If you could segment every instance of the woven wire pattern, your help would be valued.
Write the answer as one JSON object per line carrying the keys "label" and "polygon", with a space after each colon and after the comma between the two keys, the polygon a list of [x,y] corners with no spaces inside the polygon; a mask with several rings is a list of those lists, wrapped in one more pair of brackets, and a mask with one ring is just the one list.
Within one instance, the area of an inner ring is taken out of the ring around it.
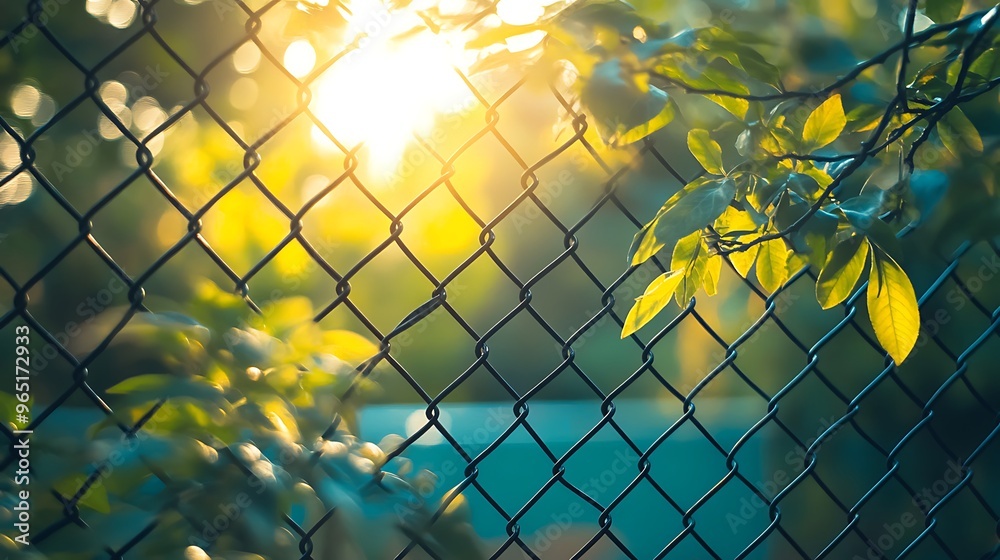
{"label": "woven wire pattern", "polygon": [[[408,385],[425,405],[428,423],[391,455],[401,454],[427,430],[437,430],[465,463],[461,492],[481,495],[504,521],[506,537],[490,550],[491,557],[550,557],[534,549],[519,523],[555,486],[564,488],[582,502],[598,529],[571,557],[583,558],[601,542],[617,557],[640,558],[619,535],[614,515],[633,492],[654,493],[681,518],[681,530],[665,529],[656,558],[675,558],[679,546],[697,542],[698,558],[724,558],[723,545],[699,529],[700,511],[722,490],[733,487],[766,503],[767,527],[743,541],[735,558],[756,557],[767,543],[784,558],[843,558],[846,541],[859,542],[876,557],[970,558],[968,551],[938,529],[941,523],[977,517],[1000,537],[1000,500],[980,457],[995,452],[1000,425],[1000,405],[995,387],[980,390],[974,371],[977,354],[997,336],[1000,312],[980,290],[969,288],[970,263],[983,255],[1000,255],[996,245],[965,243],[944,258],[919,297],[924,315],[937,311],[941,295],[955,286],[969,302],[978,335],[959,348],[939,333],[927,334],[927,345],[946,356],[950,364],[932,393],[916,390],[880,350],[858,308],[864,285],[838,309],[834,326],[818,340],[803,337],[784,317],[788,295],[798,290],[812,293],[817,271],[802,268],[776,293],[768,295],[751,280],[739,279],[762,310],[740,337],[726,337],[693,299],[655,333],[639,333],[628,340],[642,365],[623,374],[614,390],[604,390],[577,361],[576,348],[610,318],[620,328],[624,318],[620,292],[638,270],[625,270],[611,282],[603,281],[583,255],[579,235],[599,212],[617,212],[638,230],[644,222],[616,193],[627,169],[605,161],[585,136],[590,121],[555,87],[551,93],[570,117],[572,132],[554,151],[534,160],[521,154],[498,126],[506,103],[525,83],[519,82],[493,96],[478,90],[467,76],[461,76],[487,117],[480,130],[449,154],[417,137],[440,166],[440,176],[399,213],[380,205],[378,192],[363,185],[354,173],[360,164],[356,149],[341,143],[311,109],[311,78],[296,79],[258,37],[266,14],[282,2],[274,0],[256,10],[239,0],[225,17],[239,19],[246,33],[202,67],[191,66],[158,28],[157,0],[138,0],[140,26],[95,65],[83,64],[46,24],[45,1],[30,0],[20,22],[4,22],[3,50],[30,27],[83,76],[79,93],[32,133],[24,136],[2,115],[0,125],[20,147],[20,164],[0,181],[0,189],[24,172],[64,210],[78,234],[29,280],[20,282],[1,265],[0,274],[13,293],[8,311],[0,318],[0,329],[25,323],[73,367],[72,381],[49,409],[35,417],[30,428],[37,428],[74,393],[81,392],[109,418],[113,412],[88,382],[88,368],[136,313],[147,311],[146,281],[183,249],[194,245],[206,254],[256,312],[261,309],[248,283],[290,243],[300,244],[330,282],[332,298],[320,307],[317,322],[339,309],[349,311],[380,344],[380,353],[360,366],[362,377],[385,364]],[[92,251],[127,288],[129,311],[91,354],[79,359],[33,316],[27,294],[80,246]],[[37,164],[33,143],[74,110],[91,102],[134,147],[137,167],[89,209],[76,208]],[[138,40],[151,40],[193,80],[193,97],[141,140],[98,95],[99,73]],[[149,143],[195,109],[203,110],[244,152],[240,172],[199,207],[188,207],[156,173]],[[251,41],[298,91],[297,105],[255,140],[245,140],[209,102],[212,69]],[[139,274],[127,272],[94,234],[95,215],[143,177],[187,224],[188,233]],[[285,204],[255,172],[262,163],[260,149],[296,118],[306,118],[344,153],[344,171],[298,211]],[[202,219],[221,198],[248,180],[287,221],[288,233],[246,273],[237,272],[202,234]],[[352,267],[336,268],[303,232],[303,219],[320,200],[335,189],[355,188],[391,222],[386,238]],[[901,489],[915,501],[920,497],[919,483],[906,476],[902,459],[914,441],[934,441],[937,462],[954,461],[961,466],[961,480],[935,499],[893,557],[879,542],[880,526],[895,519],[872,519],[865,506],[883,493]],[[444,276],[432,272],[402,239],[407,214],[435,189],[447,191],[480,229],[478,248]],[[380,329],[351,298],[360,271],[389,247],[397,247],[433,286],[426,300],[390,330]],[[428,391],[391,352],[395,340],[441,309],[468,335],[463,344],[474,360],[441,391]],[[477,371],[486,371],[510,396],[513,420],[489,445],[470,453],[440,420],[442,402]],[[521,190],[496,217],[478,215],[450,180],[466,152],[487,138],[500,143],[521,172]],[[556,449],[532,426],[531,401],[558,377],[576,377],[586,385],[601,419],[565,452]],[[504,489],[485,486],[479,479],[479,466],[517,430],[525,431],[545,457],[549,478],[520,508],[505,507],[496,497]],[[525,392],[517,390],[491,361],[490,342],[516,319],[530,317],[560,349],[560,363]],[[726,473],[694,503],[681,503],[653,471],[656,461],[685,461],[655,454],[676,432],[693,429],[710,445]],[[569,150],[581,150],[604,171],[604,192],[583,215],[566,222],[539,196],[539,170]],[[558,231],[563,251],[529,276],[517,274],[494,248],[499,224],[526,206],[534,206]],[[612,430],[636,457],[635,469],[618,495],[596,500],[570,479],[571,459],[601,430]],[[491,261],[517,291],[518,303],[488,329],[476,329],[447,297],[458,276],[479,261]],[[758,401],[765,411],[735,443],[721,441],[695,412],[704,389],[719,376],[729,376]],[[600,305],[566,336],[533,305],[533,289],[560,266],[570,266],[596,288],[599,299],[578,303],[582,307]],[[804,452],[805,464],[778,493],[768,493],[740,470],[741,449],[764,430],[775,431]],[[654,380],[675,398],[680,413],[651,445],[639,445],[615,416],[623,395],[640,380]],[[683,326],[700,329],[718,348],[719,361],[694,382],[683,386],[655,362],[654,347]],[[761,333],[783,337],[801,357],[801,367],[777,389],[764,386],[736,357]],[[820,447],[847,434],[859,441],[883,475],[859,493],[839,491],[819,466],[822,459],[848,469],[850,459],[821,453]],[[778,414],[784,399],[797,390],[819,391],[839,405],[840,414],[813,439]],[[888,443],[870,433],[870,426],[857,420],[876,392],[887,389],[920,413]],[[847,336],[863,339],[883,365],[865,372],[863,386],[848,392],[831,372],[839,359],[823,350]],[[836,514],[822,518],[828,540],[804,543],[792,528],[798,517],[811,514],[790,497],[808,482]],[[943,400],[959,389],[970,393],[979,424],[968,426],[971,436],[959,439],[933,422]],[[68,525],[87,526],[77,502],[100,475],[95,471],[75,496],[55,493],[65,506],[64,520],[36,532],[34,543],[59,538]],[[644,140],[633,158],[657,166],[663,179],[682,186],[692,179],[670,163],[672,148]],[[312,539],[333,510],[317,526],[303,527],[285,515],[287,526],[299,539],[303,558],[311,557]],[[129,549],[157,528],[154,522],[119,549],[108,548],[97,557],[128,558]],[[0,464],[6,470],[15,460],[15,435],[3,425],[9,451]],[[133,425],[118,425],[126,436],[139,433],[154,411]],[[416,549],[431,553],[416,539],[398,553],[397,558],[411,557]],[[998,556],[1000,543],[974,553],[984,559]],[[346,52],[321,64],[312,77],[336,63]],[[342,398],[352,399],[353,387]]]}

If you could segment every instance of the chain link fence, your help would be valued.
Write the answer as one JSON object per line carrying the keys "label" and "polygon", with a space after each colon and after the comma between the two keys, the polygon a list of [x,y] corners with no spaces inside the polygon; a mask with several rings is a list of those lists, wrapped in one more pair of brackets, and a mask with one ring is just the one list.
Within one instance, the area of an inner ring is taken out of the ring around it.
{"label": "chain link fence", "polygon": [[[308,254],[307,276],[324,287],[316,322],[343,315],[379,345],[380,352],[359,367],[362,378],[383,367],[378,381],[406,393],[423,419],[396,454],[405,454],[431,431],[459,458],[459,491],[473,497],[498,537],[488,541],[493,558],[995,558],[1000,552],[1000,448],[1000,383],[996,379],[1000,309],[997,245],[964,243],[946,255],[935,255],[916,231],[907,242],[928,263],[914,275],[924,322],[915,356],[897,368],[879,347],[857,303],[864,285],[836,311],[821,312],[812,300],[817,271],[804,268],[771,296],[728,266],[719,291],[734,294],[721,305],[697,297],[652,327],[617,343],[620,352],[605,360],[606,338],[618,332],[631,301],[665,263],[625,270],[623,244],[614,263],[588,247],[601,246],[609,222],[628,240],[657,207],[628,195],[638,168],[661,200],[698,173],[673,144],[644,140],[635,151],[611,159],[587,134],[590,121],[556,86],[543,94],[568,116],[570,132],[545,154],[517,148],[520,129],[541,128],[512,100],[528,87],[523,79],[486,88],[458,69],[479,123],[470,134],[450,128],[441,140],[415,135],[421,165],[435,167],[434,176],[399,205],[382,204],[387,192],[360,179],[365,153],[335,135],[313,105],[317,76],[348,59],[356,44],[302,74],[261,37],[281,0],[253,7],[241,1],[115,1],[78,3],[61,0],[32,0],[3,7],[3,66],[13,76],[26,52],[43,56],[73,96],[33,99],[34,116],[2,114],[0,121],[8,143],[0,186],[5,221],[28,196],[45,199],[66,225],[61,232],[41,231],[29,222],[3,232],[1,332],[25,324],[54,351],[41,357],[66,369],[65,375],[44,372],[51,403],[29,426],[39,432],[56,409],[83,394],[87,407],[113,414],[94,384],[94,364],[135,314],[155,309],[155,276],[183,253],[209,257],[197,271],[240,293],[256,312],[276,296],[251,286],[290,247]],[[72,331],[41,320],[33,299],[74,280],[67,263],[84,253],[112,275],[91,309],[125,301],[128,310],[83,356],[71,348]],[[291,204],[263,177],[269,148],[294,122],[305,123],[344,165],[334,178],[318,185],[299,207]],[[164,157],[196,158],[198,154],[160,155],[164,136],[194,113],[238,148],[233,171],[190,197],[189,185],[173,184],[156,167]],[[286,230],[247,267],[240,266],[204,231],[218,202],[246,186]],[[244,55],[249,44],[295,102],[270,101],[266,127],[236,126],[213,88],[217,69]],[[380,240],[351,262],[338,261],[339,239],[318,239],[307,231],[307,221],[333,192],[350,191],[386,226]],[[407,230],[408,221],[429,198],[445,196],[472,225],[477,247],[446,264],[429,265]],[[182,234],[156,256],[129,253],[130,230],[100,230],[107,211],[138,190],[140,204],[155,204],[182,224]],[[479,446],[462,445],[442,417],[464,386],[489,386],[508,415]],[[543,484],[514,504],[505,488],[486,485],[480,472],[515,433],[540,450],[517,467],[542,474]],[[491,166],[513,168],[520,183],[499,195],[499,212],[486,214],[463,197],[461,171],[478,163],[472,154],[486,144],[493,147]],[[134,105],[127,119],[102,88],[139,43],[158,52],[154,61],[134,57],[128,100],[170,97],[179,82],[176,105],[145,124]],[[566,384],[568,392],[589,413],[567,449],[548,442],[532,407]],[[577,474],[608,468],[578,461],[598,435],[614,437],[629,468],[603,493],[592,492]],[[114,138],[135,161],[113,184],[95,185],[89,194],[65,179],[77,166],[106,165],[101,147]],[[100,474],[95,470],[75,494],[52,490],[65,507],[64,520],[34,531],[33,542],[41,550],[87,520],[77,501]],[[737,438],[721,437],[703,410],[726,395],[741,397],[753,413]],[[624,418],[634,398],[656,395],[667,412],[654,440],[639,441]],[[366,272],[386,253],[403,254],[407,271],[393,272],[397,282],[421,282],[422,302],[412,303]],[[658,506],[647,513],[662,518],[653,534],[631,535],[619,520],[638,494]],[[22,235],[60,239],[58,247],[26,273],[12,262]],[[466,364],[443,380],[430,380],[406,364],[421,353],[426,362],[445,352]],[[558,162],[570,157],[591,169],[601,187],[583,198]],[[226,46],[215,51],[184,35],[185,22],[207,17]],[[104,19],[101,57],[82,57],[78,45],[97,40],[93,30],[71,31],[78,18]],[[302,526],[284,517],[306,559],[322,526]],[[157,528],[154,522],[123,545],[92,553],[96,557],[121,558]],[[497,298],[504,312],[492,317],[463,310],[474,298]],[[557,523],[563,517],[588,531],[565,550],[550,545],[570,529]],[[475,268],[488,267],[496,281],[485,295],[464,278]],[[0,468],[15,469],[17,436],[4,424],[5,450]],[[59,132],[82,113],[100,126],[80,136]],[[671,442],[687,437],[705,444],[699,454],[677,455]],[[46,162],[36,148],[50,137],[69,139]],[[569,492],[570,515],[547,502],[547,496]],[[381,294],[379,310],[355,303],[369,289]],[[416,540],[399,551],[397,559],[427,554]],[[683,465],[715,480],[704,487],[684,475]],[[518,345],[544,347],[548,362],[537,363],[535,350],[519,352]],[[387,310],[398,314],[394,326],[373,317]],[[146,418],[121,430],[130,436],[142,431]],[[552,320],[554,306],[573,311]],[[407,86],[399,84],[399,103],[406,103]]]}

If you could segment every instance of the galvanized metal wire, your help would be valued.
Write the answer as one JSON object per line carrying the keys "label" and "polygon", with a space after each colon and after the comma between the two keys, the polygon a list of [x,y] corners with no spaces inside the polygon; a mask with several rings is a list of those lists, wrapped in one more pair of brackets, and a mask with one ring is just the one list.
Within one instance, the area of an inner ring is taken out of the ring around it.
{"label": "galvanized metal wire", "polygon": [[[27,325],[73,367],[72,383],[29,426],[36,429],[73,394],[79,392],[111,419],[114,412],[88,382],[88,369],[134,316],[146,310],[148,280],[183,249],[195,245],[216,264],[255,312],[261,310],[248,283],[290,243],[299,243],[331,283],[332,299],[321,304],[317,322],[339,309],[347,309],[380,344],[380,352],[359,367],[360,377],[368,376],[376,366],[386,365],[410,386],[426,407],[427,424],[389,456],[399,455],[428,430],[437,430],[466,464],[459,491],[481,495],[503,519],[506,537],[490,552],[493,559],[512,554],[544,559],[523,534],[520,520],[556,486],[573,494],[596,519],[597,530],[572,558],[584,558],[601,541],[610,542],[619,557],[638,558],[616,531],[615,514],[632,492],[652,492],[681,517],[683,529],[666,536],[656,558],[673,558],[680,543],[696,542],[703,558],[723,558],[718,541],[698,527],[702,508],[725,488],[738,487],[766,503],[769,522],[735,558],[758,557],[767,542],[786,558],[845,558],[845,541],[859,539],[879,558],[889,557],[869,527],[881,525],[865,506],[884,493],[901,489],[916,500],[920,491],[901,469],[901,458],[917,438],[930,437],[940,448],[940,457],[961,464],[962,478],[929,508],[897,557],[969,558],[967,551],[939,531],[940,524],[978,515],[1000,531],[1000,497],[982,488],[996,489],[977,461],[995,446],[1000,429],[1000,403],[995,392],[979,389],[969,374],[971,359],[999,333],[1000,308],[991,308],[968,284],[959,267],[972,252],[998,247],[965,243],[941,263],[939,274],[919,298],[925,312],[947,284],[956,284],[982,319],[981,333],[964,348],[953,348],[937,333],[927,338],[955,364],[930,398],[921,397],[887,357],[881,369],[868,372],[862,390],[847,392],[829,370],[837,368],[836,358],[822,352],[836,339],[853,335],[884,356],[858,312],[863,286],[837,310],[839,322],[817,341],[803,339],[783,317],[782,299],[793,289],[816,282],[816,271],[803,267],[778,292],[768,295],[751,280],[743,280],[750,297],[760,301],[764,310],[741,336],[728,340],[701,314],[695,298],[651,338],[635,335],[622,343],[632,345],[642,362],[611,391],[603,390],[576,358],[575,346],[609,318],[621,327],[623,320],[615,295],[637,271],[625,270],[611,283],[602,282],[581,252],[579,234],[601,210],[617,212],[638,229],[644,224],[616,193],[625,170],[607,163],[584,135],[591,121],[555,88],[551,92],[571,118],[572,133],[557,149],[535,161],[522,157],[498,126],[504,105],[524,83],[518,83],[492,100],[462,76],[486,117],[481,129],[449,154],[425,142],[423,148],[441,165],[440,177],[397,214],[380,204],[378,192],[365,186],[355,173],[360,163],[357,151],[341,143],[310,108],[312,82],[294,77],[258,37],[266,14],[282,1],[274,0],[255,11],[240,0],[230,17],[240,19],[247,33],[200,68],[191,66],[158,28],[157,0],[138,0],[140,26],[96,64],[85,65],[47,24],[43,0],[29,0],[22,20],[6,26],[0,49],[7,47],[26,29],[37,27],[39,37],[83,75],[78,96],[61,106],[49,121],[25,137],[2,115],[0,127],[19,144],[21,164],[0,182],[0,189],[18,173],[28,173],[76,225],[76,236],[27,281],[19,282],[0,264],[0,275],[14,293],[9,311],[0,318],[0,330],[14,323]],[[33,316],[28,293],[79,247],[91,250],[127,289],[129,310],[92,353],[79,359]],[[71,112],[91,101],[135,148],[137,167],[90,209],[78,210],[37,164],[34,144]],[[99,73],[140,39],[152,41],[193,80],[193,97],[142,140],[136,137],[99,95]],[[242,170],[200,207],[188,207],[154,170],[150,141],[196,109],[204,112],[243,150]],[[249,41],[299,90],[295,108],[255,141],[246,141],[209,103],[210,71]],[[188,232],[140,274],[126,273],[93,232],[96,214],[143,177],[187,223]],[[307,119],[344,153],[344,171],[297,212],[283,203],[255,172],[262,163],[260,148],[297,118]],[[285,237],[243,275],[232,268],[202,234],[203,218],[220,198],[248,180],[289,223]],[[327,193],[352,183],[390,222],[386,238],[352,267],[340,270],[327,261],[303,231],[303,219]],[[480,229],[479,247],[444,276],[433,273],[402,239],[406,215],[434,190],[445,190]],[[428,391],[390,351],[395,339],[441,309],[466,333],[473,362],[439,393]],[[387,332],[379,328],[350,297],[360,272],[388,248],[396,246],[432,285],[428,299]],[[473,453],[452,436],[441,418],[441,404],[477,371],[485,371],[511,397],[514,420],[489,444]],[[500,143],[520,169],[521,191],[497,216],[480,216],[450,181],[472,147],[488,138]],[[551,382],[563,376],[576,377],[587,387],[602,418],[565,452],[557,452],[532,424],[532,402]],[[538,195],[539,170],[570,149],[583,149],[604,172],[605,189],[588,212],[573,222],[563,222]],[[562,361],[528,391],[518,391],[491,361],[491,341],[517,318],[530,317],[560,348]],[[527,433],[544,455],[551,476],[519,509],[506,508],[494,497],[504,490],[482,484],[479,466],[518,429]],[[683,505],[651,471],[656,461],[697,461],[697,457],[664,457],[655,453],[680,430],[694,428],[709,444],[728,472],[695,503]],[[564,250],[530,277],[518,276],[495,249],[499,224],[526,205],[534,205],[557,230]],[[612,430],[638,459],[627,486],[610,500],[597,500],[569,480],[570,460],[602,430]],[[518,303],[486,330],[476,329],[447,298],[458,276],[479,261],[491,261],[518,291]],[[564,337],[533,305],[533,288],[560,266],[571,266],[600,292],[600,308]],[[733,446],[719,440],[699,417],[696,407],[706,386],[720,375],[732,375],[767,409]],[[639,445],[615,416],[623,394],[639,380],[655,379],[681,404],[683,413],[649,446]],[[803,470],[775,495],[769,495],[740,469],[741,449],[764,429],[780,433],[806,452]],[[697,324],[725,356],[693,386],[682,388],[657,364],[652,348],[682,325]],[[861,496],[841,493],[819,473],[820,446],[849,432],[884,463],[857,465],[883,474]],[[736,359],[746,343],[763,330],[785,338],[802,357],[801,366],[780,390],[770,391]],[[809,379],[842,405],[842,414],[811,441],[778,412],[786,398]],[[976,446],[955,448],[955,436],[932,422],[941,401],[961,386],[993,421]],[[873,394],[890,387],[922,413],[891,446],[875,437],[858,418]],[[816,521],[834,534],[821,548],[802,543],[789,524],[810,513],[787,505],[789,496],[808,483],[816,486],[841,515]],[[88,527],[78,502],[100,475],[96,470],[73,496],[53,491],[64,506],[64,519],[35,533],[36,544],[58,538],[69,525]],[[683,176],[654,141],[645,140],[634,158],[659,164],[663,177],[685,184],[694,177]],[[299,539],[303,558],[310,558],[316,533],[333,514],[333,509],[314,527],[302,527],[286,515],[285,524]],[[155,521],[119,548],[93,552],[95,557],[122,558],[158,526]],[[7,447],[0,469],[12,465],[16,438],[6,425],[0,425]],[[117,425],[125,436],[138,434],[156,411],[152,411],[132,425]],[[982,508],[976,512],[948,505],[964,493]],[[417,549],[433,555],[417,538],[396,555],[401,559]],[[996,546],[975,552],[983,559],[1000,555],[1000,540]],[[342,397],[352,399],[354,385]]]}

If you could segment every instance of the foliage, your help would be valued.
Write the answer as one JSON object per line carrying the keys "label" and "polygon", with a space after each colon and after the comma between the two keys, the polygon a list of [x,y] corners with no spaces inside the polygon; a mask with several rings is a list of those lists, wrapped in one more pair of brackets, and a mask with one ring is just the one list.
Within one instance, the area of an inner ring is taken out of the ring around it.
{"label": "foliage", "polygon": [[[670,253],[670,272],[655,280],[636,302],[621,334],[632,335],[675,296],[679,303],[690,299],[699,288],[714,294],[722,255],[745,277],[753,264],[761,287],[773,293],[799,268],[810,265],[820,271],[816,297],[825,309],[842,303],[852,294],[868,261],[868,312],[879,341],[896,363],[904,361],[916,342],[920,320],[914,288],[901,268],[897,237],[933,213],[949,184],[939,174],[940,158],[920,158],[926,151],[937,151],[933,138],[956,159],[985,150],[979,131],[960,108],[1000,85],[996,56],[1000,36],[996,31],[997,9],[970,12],[959,19],[963,2],[929,2],[918,16],[933,19],[924,30],[916,28],[918,2],[912,1],[901,21],[902,41],[869,58],[857,60],[837,79],[818,82],[814,88],[787,89],[784,69],[771,63],[769,39],[722,23],[676,32],[621,1],[591,1],[553,8],[533,29],[545,29],[548,39],[531,54],[538,69],[569,68],[580,105],[590,113],[606,143],[618,146],[637,143],[683,117],[705,120],[705,100],[724,109],[728,116],[710,130],[695,127],[687,132],[687,147],[705,172],[671,197],[636,236],[628,260],[635,267],[666,251]],[[514,36],[528,29],[507,25],[493,32],[492,38]],[[499,51],[489,56],[487,66],[513,60],[512,53]],[[735,135],[734,149],[723,149],[719,139]],[[981,228],[994,233],[993,219],[985,218]],[[877,78],[888,71],[896,77],[894,84]],[[894,169],[892,181],[874,180]],[[898,70],[886,68],[898,59]]]}
{"label": "foliage", "polygon": [[[291,532],[284,516],[307,530],[322,523],[312,540],[317,558],[382,558],[403,548],[413,538],[437,557],[461,559],[481,557],[461,494],[450,494],[441,505],[424,501],[437,482],[430,472],[411,473],[412,464],[394,452],[403,439],[390,436],[377,445],[359,440],[350,429],[359,394],[371,387],[343,357],[373,356],[379,350],[351,332],[324,330],[312,321],[313,309],[304,297],[278,300],[250,319],[244,300],[205,285],[190,308],[193,318],[171,313],[137,315],[121,334],[120,340],[155,340],[157,347],[190,365],[191,374],[150,372],[130,376],[107,391],[114,414],[88,427],[86,437],[75,437],[74,419],[51,418],[46,422],[60,423],[63,438],[45,437],[33,444],[34,486],[57,489],[59,499],[36,497],[33,506],[33,525],[38,531],[64,517],[64,499],[86,528],[42,543],[41,548],[48,558],[84,558],[107,546],[120,547],[148,527],[152,530],[129,551],[139,557],[232,558],[297,558],[301,537]],[[3,479],[2,517],[9,518],[17,499],[13,479]],[[9,555],[18,550],[5,536],[4,547]],[[25,558],[39,556],[22,551]]]}

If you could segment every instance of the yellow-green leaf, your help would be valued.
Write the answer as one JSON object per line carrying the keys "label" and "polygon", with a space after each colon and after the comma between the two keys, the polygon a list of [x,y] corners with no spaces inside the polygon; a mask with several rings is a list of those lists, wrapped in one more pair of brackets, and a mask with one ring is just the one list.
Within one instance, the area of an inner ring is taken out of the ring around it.
{"label": "yellow-green leaf", "polygon": [[379,350],[378,346],[359,334],[346,330],[331,330],[323,333],[323,340],[327,350],[341,360],[355,365],[375,355]]}
{"label": "yellow-green leaf", "polygon": [[595,64],[580,93],[581,103],[587,108],[595,120],[595,124],[603,139],[614,147],[636,141],[658,130],[670,122],[674,115],[673,101],[664,90],[648,85],[648,80],[640,79],[641,75],[624,68],[621,60],[614,58]]}
{"label": "yellow-green leaf", "polygon": [[956,107],[947,113],[937,124],[937,130],[943,145],[956,157],[960,157],[964,151],[971,150],[977,153],[982,153],[984,147],[982,139],[976,127],[960,109]]}
{"label": "yellow-green leaf", "polygon": [[684,306],[697,291],[701,285],[707,257],[700,230],[680,239],[675,246],[672,254],[671,269],[678,270],[685,270],[682,280],[675,291],[676,300],[679,306]]}
{"label": "yellow-green leaf", "polygon": [[845,300],[852,292],[863,271],[868,252],[869,245],[866,239],[860,235],[856,235],[838,244],[831,252],[817,280],[816,287],[817,300],[823,309],[830,309]]}
{"label": "yellow-green leaf", "polygon": [[635,303],[629,312],[624,323],[621,337],[624,338],[632,334],[646,324],[668,304],[676,288],[683,278],[685,270],[681,269],[664,273],[657,278],[648,286],[643,295],[636,299]]}
{"label": "yellow-green leaf", "polygon": [[[758,227],[747,212],[741,211],[729,206],[717,220],[714,227],[719,234],[725,236],[732,234],[737,242],[744,243],[751,240],[756,234]],[[729,253],[727,257],[739,274],[745,278],[753,265],[759,250],[759,245],[754,245],[746,250]]]}
{"label": "yellow-green leaf", "polygon": [[630,129],[618,132],[609,140],[610,145],[619,147],[634,143],[656,132],[668,124],[674,119],[676,111],[673,100],[668,99],[661,110],[653,118]]}
{"label": "yellow-green leaf", "polygon": [[716,103],[741,120],[745,119],[747,111],[749,110],[749,101],[742,98],[723,95],[706,95],[706,98]]}
{"label": "yellow-green leaf", "polygon": [[[103,478],[98,478],[83,494],[79,499],[77,503],[100,513],[110,513],[110,506],[107,491],[103,483]],[[71,477],[63,479],[53,484],[53,488],[61,494],[67,497],[71,497],[76,495],[86,481],[86,478],[82,477]]]}
{"label": "yellow-green leaf", "polygon": [[936,23],[943,23],[953,21],[960,15],[963,7],[963,0],[927,0],[925,8],[926,15]]}
{"label": "yellow-green leaf", "polygon": [[718,286],[723,260],[720,254],[710,255],[706,260],[703,276],[703,286],[708,296],[714,296],[718,290]]}
{"label": "yellow-green leaf", "polygon": [[872,248],[872,263],[867,295],[869,315],[878,341],[897,364],[902,363],[911,352],[918,338],[920,322],[918,304],[912,284],[903,270],[893,259],[880,250]]}
{"label": "yellow-green leaf", "polygon": [[756,262],[756,273],[761,285],[769,292],[775,292],[788,278],[788,269],[787,264],[789,251],[783,239],[771,239],[760,244],[760,248]]}
{"label": "yellow-green leaf", "polygon": [[760,245],[755,245],[746,250],[729,253],[728,258],[738,273],[744,278],[746,278],[758,255]]}
{"label": "yellow-green leaf", "polygon": [[667,201],[653,220],[637,233],[629,250],[629,262],[633,265],[638,265],[649,259],[665,246],[673,246],[682,238],[711,224],[719,217],[735,196],[736,187],[734,181],[726,179],[702,179],[691,182]]}
{"label": "yellow-green leaf", "polygon": [[798,172],[808,176],[815,180],[820,188],[824,189],[830,185],[833,180],[827,172],[816,167],[812,163],[807,164],[803,163],[799,168]]}
{"label": "yellow-green leaf", "polygon": [[836,94],[830,97],[815,109],[807,119],[803,131],[803,150],[809,152],[823,147],[834,141],[841,133],[846,125],[847,121],[843,108],[840,95]]}
{"label": "yellow-green leaf", "polygon": [[700,129],[693,129],[688,132],[687,141],[689,149],[705,170],[716,175],[724,175],[722,157],[722,153],[720,145],[712,139],[707,131]]}

